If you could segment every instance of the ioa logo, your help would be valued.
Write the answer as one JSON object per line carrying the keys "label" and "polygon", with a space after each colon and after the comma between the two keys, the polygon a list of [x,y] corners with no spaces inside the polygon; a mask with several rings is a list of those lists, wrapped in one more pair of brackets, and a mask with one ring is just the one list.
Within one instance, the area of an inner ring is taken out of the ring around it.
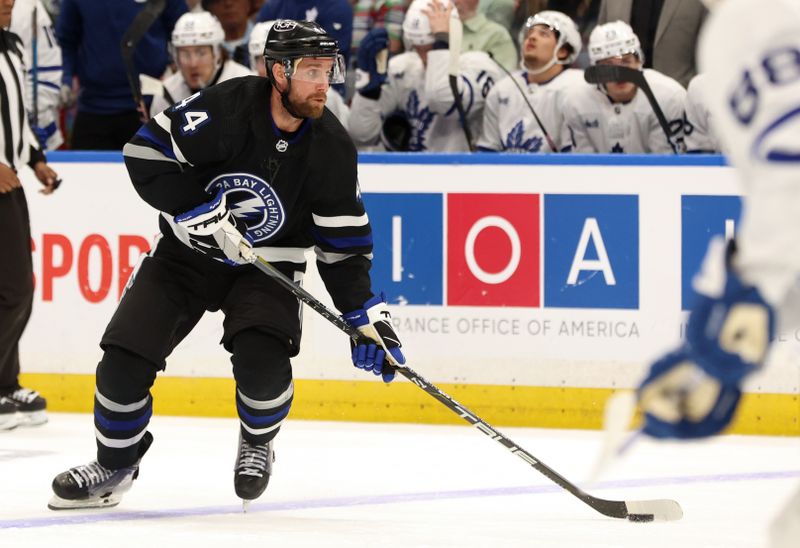
{"label": "ioa logo", "polygon": [[280,20],[275,22],[272,28],[276,31],[280,32],[284,32],[294,30],[297,26],[297,22],[292,20]]}
{"label": "ioa logo", "polygon": [[285,213],[284,208],[278,196],[269,184],[259,177],[246,173],[230,173],[220,175],[210,182],[205,189],[209,194],[216,194],[221,188],[225,193],[228,208],[237,219],[244,222],[247,229],[247,233],[255,244],[271,239],[281,228],[285,221]]}

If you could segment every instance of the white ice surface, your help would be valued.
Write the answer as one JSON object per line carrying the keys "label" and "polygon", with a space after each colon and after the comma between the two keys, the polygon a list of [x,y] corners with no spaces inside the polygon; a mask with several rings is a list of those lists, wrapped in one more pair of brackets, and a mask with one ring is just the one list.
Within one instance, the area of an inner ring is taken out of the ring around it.
{"label": "white ice surface", "polygon": [[[51,512],[46,508],[53,476],[71,466],[92,460],[94,453],[93,425],[90,415],[52,414],[48,425],[0,434],[0,548],[91,548],[212,547],[216,548],[321,546],[394,547],[441,546],[480,547],[737,548],[765,547],[769,521],[800,482],[800,439],[728,436],[701,443],[679,444],[641,441],[588,492],[603,498],[628,500],[670,498],[680,501],[685,515],[680,522],[639,524],[604,517],[554,485],[527,464],[471,427],[400,425],[287,421],[276,442],[277,461],[268,490],[244,515],[232,488],[232,471],[238,433],[236,420],[154,417],[149,428],[156,438],[142,465],[140,477],[118,507],[104,510]],[[601,443],[597,432],[504,428],[504,434],[575,483],[588,475]]]}

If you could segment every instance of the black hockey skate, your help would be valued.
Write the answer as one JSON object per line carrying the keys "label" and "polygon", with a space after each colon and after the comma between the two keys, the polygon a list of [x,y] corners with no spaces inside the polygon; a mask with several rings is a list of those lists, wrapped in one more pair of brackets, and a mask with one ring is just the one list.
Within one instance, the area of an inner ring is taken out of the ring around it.
{"label": "black hockey skate", "polygon": [[243,438],[240,433],[239,447],[236,464],[234,471],[234,485],[236,494],[246,502],[257,499],[266,489],[272,470],[272,465],[275,459],[273,448],[273,440],[261,445],[252,445]]}
{"label": "black hockey skate", "polygon": [[17,412],[17,405],[10,399],[6,397],[0,396],[0,431],[15,429],[19,424],[19,416]]}
{"label": "black hockey skate", "polygon": [[21,387],[10,392],[1,394],[16,405],[18,414],[17,418],[19,426],[35,426],[43,424],[47,422],[46,409],[46,400],[39,393],[34,390]]}
{"label": "black hockey skate", "polygon": [[94,461],[88,464],[74,467],[56,476],[52,484],[54,495],[48,504],[48,508],[55,510],[98,508],[112,507],[118,505],[124,493],[128,491],[139,473],[139,463],[151,444],[154,436],[147,431],[139,444],[139,458],[133,466],[119,469],[109,469]]}

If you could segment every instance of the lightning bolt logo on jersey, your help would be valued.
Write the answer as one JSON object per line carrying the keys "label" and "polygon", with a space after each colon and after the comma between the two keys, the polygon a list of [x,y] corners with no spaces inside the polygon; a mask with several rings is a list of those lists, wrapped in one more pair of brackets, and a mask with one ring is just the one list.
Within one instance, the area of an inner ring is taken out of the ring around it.
{"label": "lightning bolt logo on jersey", "polygon": [[245,222],[247,229],[247,234],[252,240],[256,244],[266,241],[275,235],[283,225],[286,217],[283,204],[271,186],[261,178],[248,173],[230,173],[220,175],[211,181],[204,190],[212,196],[220,189],[224,191],[229,209],[236,218]]}

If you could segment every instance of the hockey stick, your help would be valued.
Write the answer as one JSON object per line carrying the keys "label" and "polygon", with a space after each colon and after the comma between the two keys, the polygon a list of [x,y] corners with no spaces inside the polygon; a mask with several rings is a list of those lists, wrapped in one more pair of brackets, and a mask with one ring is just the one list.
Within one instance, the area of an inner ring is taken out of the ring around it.
{"label": "hockey stick", "polygon": [[153,23],[163,11],[166,5],[166,0],[147,0],[145,6],[136,16],[124,34],[121,41],[121,54],[125,65],[126,73],[133,98],[138,110],[145,121],[149,120],[149,114],[141,90],[138,73],[135,66],[134,59],[135,50],[138,43]]}
{"label": "hockey stick", "polygon": [[520,93],[544,136],[546,141],[552,152],[559,152],[556,147],[554,142],[538,116],[524,91],[512,74],[500,63],[495,59],[491,52],[487,52],[489,56],[495,63],[512,81]]}
{"label": "hockey stick", "polygon": [[[469,423],[519,457],[552,481],[597,511],[607,516],[638,522],[679,520],[683,514],[681,507],[676,501],[666,499],[637,501],[617,501],[602,499],[589,495],[551,468],[520,447],[472,412],[407,366],[394,365],[395,370]],[[268,262],[250,252],[251,264],[270,277],[354,340],[363,340],[363,335],[304,289],[292,281]]]}
{"label": "hockey stick", "polygon": [[[31,40],[32,56],[31,65],[32,87],[32,112],[31,114],[33,125],[38,127],[39,114],[38,103],[38,20],[38,6],[34,5],[32,16],[32,31]],[[46,143],[40,143],[43,148]]]}
{"label": "hockey stick", "polygon": [[594,65],[587,68],[584,73],[585,81],[591,84],[604,84],[610,82],[628,82],[634,84],[643,91],[648,100],[665,135],[670,146],[675,154],[678,154],[678,147],[673,141],[668,122],[642,71],[628,67],[616,65]]}
{"label": "hockey stick", "polygon": [[463,105],[462,98],[458,88],[458,80],[460,79],[459,66],[463,33],[463,27],[461,21],[456,17],[452,17],[449,22],[449,83],[454,100],[454,102],[467,143],[468,147],[471,152],[475,151],[472,135]]}

